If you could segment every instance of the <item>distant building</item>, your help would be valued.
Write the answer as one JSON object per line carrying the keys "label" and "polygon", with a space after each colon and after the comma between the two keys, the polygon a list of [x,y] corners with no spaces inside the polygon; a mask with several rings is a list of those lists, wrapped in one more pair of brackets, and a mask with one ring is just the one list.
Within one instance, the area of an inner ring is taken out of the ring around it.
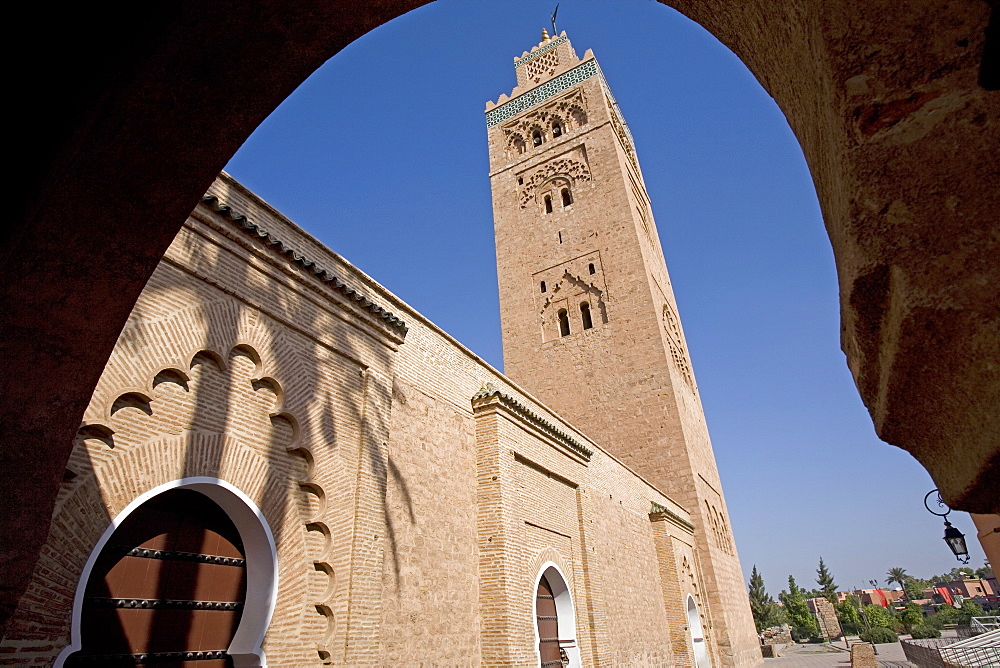
{"label": "distant building", "polygon": [[884,607],[889,607],[893,602],[903,599],[903,592],[899,590],[871,589],[859,589],[849,592],[858,597],[863,605],[878,605]]}
{"label": "distant building", "polygon": [[965,598],[983,598],[995,596],[996,591],[989,580],[976,578],[965,578],[943,584],[952,594],[959,594]]}
{"label": "distant building", "polygon": [[939,587],[931,587],[923,590],[924,598],[933,600],[933,603],[941,604],[954,605],[954,599],[950,590],[944,586]]}

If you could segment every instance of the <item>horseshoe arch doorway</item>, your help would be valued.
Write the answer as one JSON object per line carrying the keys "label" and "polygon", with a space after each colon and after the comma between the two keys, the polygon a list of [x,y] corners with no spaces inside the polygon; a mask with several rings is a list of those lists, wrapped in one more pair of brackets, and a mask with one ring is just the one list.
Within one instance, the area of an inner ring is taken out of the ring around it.
{"label": "horseshoe arch doorway", "polygon": [[256,506],[240,490],[218,479],[191,478],[164,485],[135,499],[105,532],[92,553],[79,582],[73,610],[72,642],[60,655],[55,666],[138,666],[216,668],[267,665],[260,646],[274,607],[277,571],[273,535]]}

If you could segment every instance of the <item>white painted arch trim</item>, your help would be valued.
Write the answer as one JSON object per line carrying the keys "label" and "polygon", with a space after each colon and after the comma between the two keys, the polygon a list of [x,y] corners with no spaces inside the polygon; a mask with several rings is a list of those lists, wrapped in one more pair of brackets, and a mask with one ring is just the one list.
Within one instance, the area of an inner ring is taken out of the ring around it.
{"label": "white painted arch trim", "polygon": [[695,663],[695,668],[711,668],[711,659],[708,652],[707,640],[705,636],[698,606],[692,595],[688,594],[686,602],[686,609],[688,621],[688,625],[691,637],[692,647]]}
{"label": "white painted arch trim", "polygon": [[85,565],[76,589],[72,612],[70,644],[61,651],[54,664],[55,668],[61,668],[70,655],[82,649],[81,619],[85,589],[97,558],[115,531],[126,518],[148,500],[167,491],[182,488],[199,492],[208,497],[225,511],[236,527],[244,544],[247,573],[247,591],[243,614],[237,631],[228,649],[236,668],[266,668],[267,664],[262,644],[276,604],[278,573],[276,546],[271,530],[264,516],[254,502],[242,491],[228,482],[214,477],[198,476],[171,481],[139,495],[114,518],[93,549]]}
{"label": "white painted arch trim", "polygon": [[543,564],[535,576],[531,591],[533,616],[532,623],[534,642],[533,648],[536,656],[537,665],[541,666],[537,618],[536,596],[539,582],[544,575],[552,589],[555,600],[560,647],[565,650],[569,661],[569,668],[582,668],[582,663],[579,646],[576,637],[575,610],[567,580],[562,571],[556,563],[549,561]]}

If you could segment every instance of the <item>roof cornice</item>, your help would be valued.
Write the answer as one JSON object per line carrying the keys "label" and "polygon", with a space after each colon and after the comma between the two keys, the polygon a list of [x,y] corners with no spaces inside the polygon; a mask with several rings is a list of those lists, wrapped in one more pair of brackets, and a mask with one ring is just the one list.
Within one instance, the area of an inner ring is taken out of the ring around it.
{"label": "roof cornice", "polygon": [[649,513],[649,517],[651,521],[658,521],[669,520],[692,533],[695,531],[695,525],[681,517],[667,508],[655,502],[651,502],[651,509]]}
{"label": "roof cornice", "polygon": [[314,261],[307,258],[300,252],[286,244],[264,228],[251,221],[243,214],[237,212],[215,195],[205,194],[201,202],[249,236],[262,241],[273,248],[278,254],[283,255],[301,267],[318,280],[329,285],[346,297],[358,303],[373,314],[381,319],[403,338],[409,329],[403,320],[350,286],[339,277],[331,272],[318,266]]}
{"label": "roof cornice", "polygon": [[534,412],[526,406],[497,388],[491,383],[486,383],[472,398],[474,410],[484,408],[489,405],[493,404],[501,406],[514,415],[532,426],[576,455],[588,461],[592,458],[593,451]]}

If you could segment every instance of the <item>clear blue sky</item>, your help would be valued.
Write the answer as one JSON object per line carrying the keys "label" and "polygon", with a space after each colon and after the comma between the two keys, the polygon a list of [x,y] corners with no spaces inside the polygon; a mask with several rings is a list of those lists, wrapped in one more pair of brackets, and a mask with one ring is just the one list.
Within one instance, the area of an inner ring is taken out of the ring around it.
{"label": "clear blue sky", "polygon": [[[808,588],[814,585],[816,563],[822,555],[841,588],[859,587],[897,566],[924,578],[959,565],[943,543],[943,523],[923,510],[922,497],[935,485],[909,453],[878,441],[840,351],[837,287],[832,254],[806,163],[783,115],[743,64],[711,35],[672,10],[650,0],[562,0],[558,28],[567,31],[579,56],[592,47],[632,130],[673,283],[724,486],[745,577],[756,563],[772,595],[786,586],[789,573]],[[507,0],[500,2],[440,0],[367,34],[330,60],[268,118],[231,161],[226,169],[265,199],[499,369],[502,364],[484,105],[514,87],[513,59],[538,41],[555,1]],[[984,562],[969,516],[958,512],[954,523],[968,536],[975,568]]]}

